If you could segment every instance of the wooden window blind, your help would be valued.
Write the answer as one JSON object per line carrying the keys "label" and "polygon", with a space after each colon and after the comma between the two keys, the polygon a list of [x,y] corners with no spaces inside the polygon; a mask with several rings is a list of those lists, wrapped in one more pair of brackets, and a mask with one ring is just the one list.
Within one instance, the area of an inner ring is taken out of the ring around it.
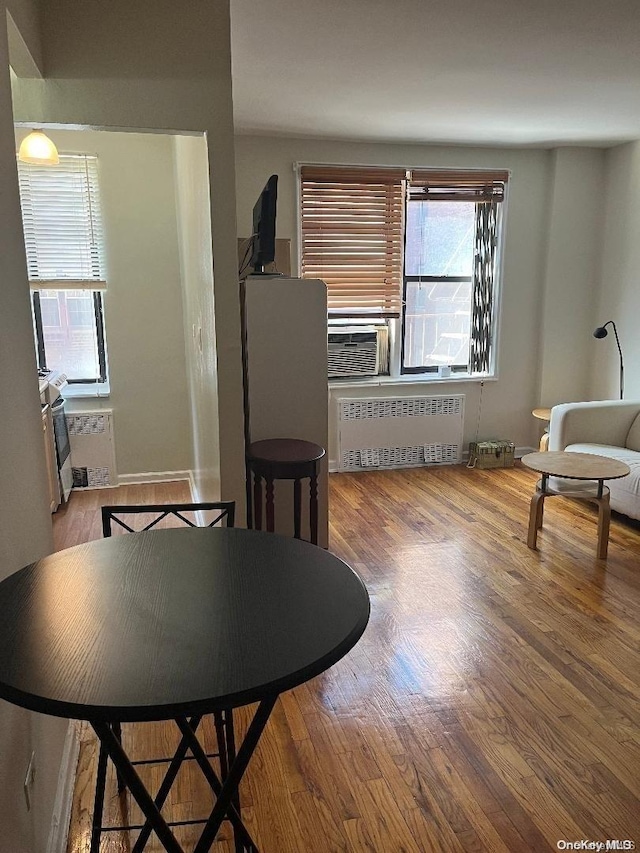
{"label": "wooden window blind", "polygon": [[88,155],[60,155],[60,164],[43,166],[19,162],[18,167],[24,236],[27,256],[28,274],[32,289],[102,289],[106,288],[104,264],[104,241],[101,217],[98,181],[97,157]]}
{"label": "wooden window blind", "polygon": [[326,282],[328,290],[328,306],[331,316],[398,317],[402,302],[403,229],[404,185],[406,170],[398,168],[382,168],[319,166],[302,166],[301,170],[302,276],[310,278],[319,278]]}

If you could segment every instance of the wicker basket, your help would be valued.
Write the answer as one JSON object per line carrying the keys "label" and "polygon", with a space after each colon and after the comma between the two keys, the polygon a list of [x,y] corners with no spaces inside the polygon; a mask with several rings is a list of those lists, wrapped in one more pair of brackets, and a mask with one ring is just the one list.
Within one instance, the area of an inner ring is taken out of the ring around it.
{"label": "wicker basket", "polygon": [[515,445],[511,442],[503,440],[491,440],[493,441],[473,442],[469,444],[469,467],[476,467],[480,469],[505,468],[514,466],[515,450]]}

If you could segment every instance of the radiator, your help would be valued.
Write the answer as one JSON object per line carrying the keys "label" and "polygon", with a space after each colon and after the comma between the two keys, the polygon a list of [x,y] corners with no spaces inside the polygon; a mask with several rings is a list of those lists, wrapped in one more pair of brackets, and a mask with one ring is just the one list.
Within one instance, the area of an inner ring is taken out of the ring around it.
{"label": "radiator", "polygon": [[446,464],[459,464],[462,460],[464,414],[464,394],[414,397],[338,399],[338,469],[344,471]]}
{"label": "radiator", "polygon": [[68,413],[66,417],[69,434],[74,488],[97,488],[118,485],[113,436],[113,410],[101,410],[96,411]]}

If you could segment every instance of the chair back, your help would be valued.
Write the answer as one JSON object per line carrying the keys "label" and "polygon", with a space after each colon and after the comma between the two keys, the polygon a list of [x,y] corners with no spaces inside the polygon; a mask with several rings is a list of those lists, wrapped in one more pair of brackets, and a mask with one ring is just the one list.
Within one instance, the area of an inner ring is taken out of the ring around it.
{"label": "chair back", "polygon": [[[102,525],[104,537],[110,537],[117,525],[126,532],[139,532],[151,530],[168,519],[176,519],[183,524],[192,527],[212,527],[217,525],[233,527],[235,519],[235,501],[147,505],[114,505],[102,507]],[[161,524],[163,527],[176,525]],[[128,517],[129,523],[121,517]],[[138,525],[134,526],[137,518]]]}

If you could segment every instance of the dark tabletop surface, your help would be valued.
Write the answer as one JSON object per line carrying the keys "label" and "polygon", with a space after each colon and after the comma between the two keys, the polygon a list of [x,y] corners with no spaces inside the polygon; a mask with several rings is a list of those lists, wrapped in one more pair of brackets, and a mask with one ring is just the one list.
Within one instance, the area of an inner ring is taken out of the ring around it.
{"label": "dark tabletop surface", "polygon": [[248,453],[250,457],[265,461],[290,463],[318,461],[325,455],[325,449],[321,446],[312,442],[296,439],[268,439],[252,442],[249,446]]}
{"label": "dark tabletop surface", "polygon": [[0,698],[42,713],[73,718],[112,721],[158,720],[244,704],[296,686],[328,668],[346,654],[362,635],[369,617],[369,597],[360,579],[346,564],[328,552],[300,540],[255,531],[220,529],[175,529],[123,535],[88,543],[48,556],[0,582]]}

